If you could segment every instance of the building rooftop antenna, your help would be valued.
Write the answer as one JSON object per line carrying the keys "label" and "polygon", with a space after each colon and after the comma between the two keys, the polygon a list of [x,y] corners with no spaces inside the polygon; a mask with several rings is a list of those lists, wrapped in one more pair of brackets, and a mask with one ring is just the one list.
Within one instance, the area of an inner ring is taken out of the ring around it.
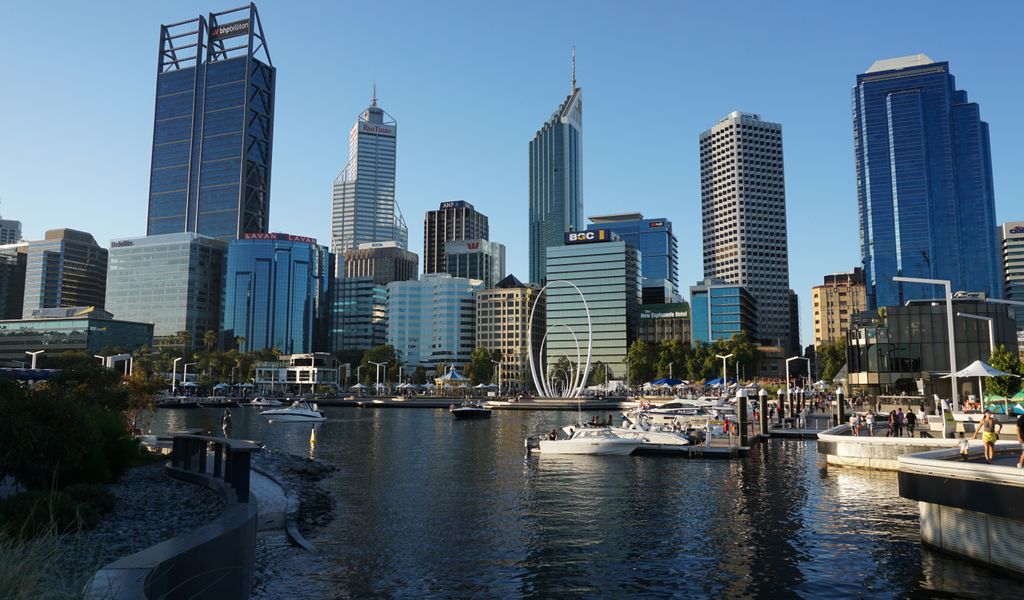
{"label": "building rooftop antenna", "polygon": [[575,46],[572,46],[571,57],[572,65],[571,88],[570,92],[575,91],[576,87],[576,67],[575,50]]}
{"label": "building rooftop antenna", "polygon": [[371,106],[376,108],[377,104],[377,100],[376,85],[375,80],[372,85],[372,95]]}

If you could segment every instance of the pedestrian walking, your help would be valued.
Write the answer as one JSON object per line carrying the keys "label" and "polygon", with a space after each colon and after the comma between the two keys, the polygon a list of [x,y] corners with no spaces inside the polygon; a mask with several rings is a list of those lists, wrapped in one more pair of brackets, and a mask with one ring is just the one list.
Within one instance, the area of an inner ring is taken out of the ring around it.
{"label": "pedestrian walking", "polygon": [[973,439],[977,439],[978,433],[982,433],[982,440],[984,445],[985,457],[986,463],[990,464],[994,458],[994,444],[999,438],[999,433],[1003,425],[996,421],[990,410],[985,410],[984,415],[978,427],[974,433]]}
{"label": "pedestrian walking", "polygon": [[917,421],[917,417],[909,408],[905,416],[906,424],[907,429],[909,437],[914,437],[914,434]]}
{"label": "pedestrian walking", "polygon": [[886,437],[893,437],[894,433],[895,425],[895,411],[890,411],[888,416]]}
{"label": "pedestrian walking", "polygon": [[894,421],[895,429],[895,437],[902,437],[905,420],[905,416],[901,408],[899,408],[895,415]]}
{"label": "pedestrian walking", "polygon": [[875,425],[876,417],[873,411],[869,409],[865,419],[867,430],[868,430],[869,436],[873,436],[873,432]]}

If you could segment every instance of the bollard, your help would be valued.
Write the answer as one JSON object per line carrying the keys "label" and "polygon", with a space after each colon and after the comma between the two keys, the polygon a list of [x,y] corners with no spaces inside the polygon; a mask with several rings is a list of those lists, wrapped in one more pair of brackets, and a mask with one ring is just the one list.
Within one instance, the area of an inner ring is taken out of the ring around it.
{"label": "bollard", "polygon": [[838,387],[836,392],[837,396],[837,417],[836,426],[842,424],[846,421],[844,391],[842,387]]}
{"label": "bollard", "polygon": [[758,393],[759,403],[759,408],[760,430],[761,435],[767,437],[769,432],[768,411],[768,394],[766,390],[762,388]]}
{"label": "bollard", "polygon": [[778,421],[779,427],[782,427],[785,413],[785,404],[784,397],[785,393],[783,389],[780,388],[778,391]]}
{"label": "bollard", "polygon": [[795,419],[797,412],[795,408],[796,402],[796,390],[790,390],[789,399],[789,411],[790,417]]}
{"label": "bollard", "polygon": [[738,404],[737,402],[738,413],[739,435],[739,443],[740,447],[748,447],[748,427],[747,402],[747,389],[739,389],[737,392]]}

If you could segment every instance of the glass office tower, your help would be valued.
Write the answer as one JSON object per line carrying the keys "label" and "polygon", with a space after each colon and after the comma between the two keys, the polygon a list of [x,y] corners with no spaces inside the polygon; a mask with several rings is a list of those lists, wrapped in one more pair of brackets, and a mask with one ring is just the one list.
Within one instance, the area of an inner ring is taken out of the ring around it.
{"label": "glass office tower", "polygon": [[529,261],[530,283],[542,284],[546,279],[546,248],[563,245],[563,236],[566,232],[583,230],[582,150],[582,90],[575,85],[575,69],[570,94],[535,135],[529,145]]}
{"label": "glass office tower", "polygon": [[241,337],[240,352],[275,348],[283,354],[308,353],[326,348],[326,339],[331,261],[327,248],[317,244],[315,239],[278,233],[262,234],[247,234],[249,238],[230,242],[228,246],[224,295],[223,324],[224,343],[233,346]]}
{"label": "glass office tower", "polygon": [[244,7],[161,27],[148,214],[147,235],[191,232],[226,240],[241,238],[246,233],[267,232],[268,222],[276,71],[271,62],[256,6],[251,4]]}
{"label": "glass office tower", "polygon": [[583,351],[581,361],[585,361],[588,335],[587,307],[591,316],[593,336],[591,365],[599,361],[609,368],[609,379],[620,379],[626,376],[625,360],[629,345],[639,336],[639,316],[642,273],[637,252],[632,246],[619,239],[609,230],[597,230],[583,234],[564,234],[564,245],[548,248],[546,270],[550,281],[567,281],[577,286],[587,302],[587,306],[573,287],[565,284],[553,284],[546,290],[546,364],[548,370],[565,357],[574,364],[578,363],[576,339]]}
{"label": "glass office tower", "polygon": [[395,241],[401,249],[408,249],[408,229],[395,197],[397,121],[377,105],[376,89],[370,105],[358,118],[349,133],[349,161],[335,180],[333,187],[331,251],[336,255],[365,243]]}
{"label": "glass office tower", "polygon": [[224,283],[224,266],[227,242],[193,233],[181,233],[112,240],[110,244],[106,297],[106,308],[116,316],[125,320],[153,323],[153,335],[158,341],[165,339],[175,340],[179,331],[189,332],[191,348],[202,348],[205,332],[211,330],[219,332],[221,319],[221,296]]}
{"label": "glass office tower", "polygon": [[730,340],[733,336],[742,332],[747,334],[747,338],[751,340],[758,338],[758,306],[756,298],[746,287],[728,283],[720,279],[706,278],[690,288],[691,296],[690,302],[691,310],[692,342],[695,347],[699,343],[710,344],[720,340]]}
{"label": "glass office tower", "polygon": [[387,287],[377,282],[371,276],[336,278],[331,291],[331,297],[329,334],[331,352],[358,350],[365,350],[387,343]]}
{"label": "glass office tower", "polygon": [[853,117],[861,248],[869,308],[901,305],[912,299],[931,299],[942,293],[936,286],[893,282],[893,275],[950,280],[954,290],[985,292],[991,297],[1001,297],[993,186],[988,125],[980,119],[979,105],[968,101],[966,92],[957,90],[947,62],[936,62],[922,54],[878,61],[858,77],[853,92]]}
{"label": "glass office tower", "polygon": [[47,308],[95,306],[104,309],[108,260],[108,251],[98,245],[91,234],[71,229],[46,230],[44,240],[29,242],[27,248],[26,270],[22,311],[24,318],[30,318],[33,312]]}
{"label": "glass office tower", "polygon": [[643,304],[660,304],[676,302],[678,295],[678,241],[672,230],[672,222],[666,219],[645,219],[640,212],[588,217],[592,224],[587,225],[587,230],[609,229],[640,252],[643,277]]}

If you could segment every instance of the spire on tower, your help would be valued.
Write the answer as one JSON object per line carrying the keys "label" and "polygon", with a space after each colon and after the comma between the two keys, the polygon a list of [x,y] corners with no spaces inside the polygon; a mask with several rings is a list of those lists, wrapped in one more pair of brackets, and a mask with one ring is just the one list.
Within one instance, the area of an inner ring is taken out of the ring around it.
{"label": "spire on tower", "polygon": [[572,46],[572,50],[571,54],[572,58],[572,67],[571,88],[570,93],[576,89],[576,69],[575,50],[575,46]]}
{"label": "spire on tower", "polygon": [[373,82],[372,87],[372,97],[371,104],[372,108],[377,106],[377,101],[376,84],[377,83]]}

